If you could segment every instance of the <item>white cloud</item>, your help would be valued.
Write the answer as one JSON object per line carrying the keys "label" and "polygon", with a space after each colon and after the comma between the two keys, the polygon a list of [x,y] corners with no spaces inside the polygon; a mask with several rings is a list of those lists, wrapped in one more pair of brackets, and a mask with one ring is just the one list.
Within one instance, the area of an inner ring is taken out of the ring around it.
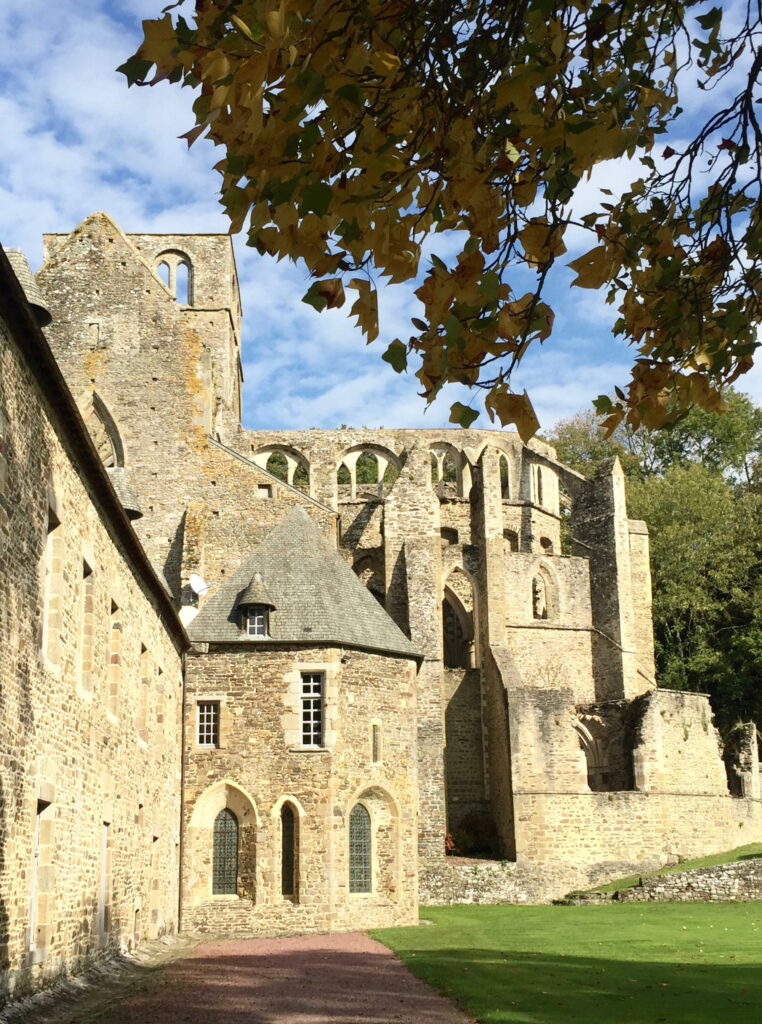
{"label": "white cloud", "polygon": [[[0,155],[0,241],[24,248],[34,266],[40,264],[42,232],[70,230],[96,208],[107,211],[125,231],[227,231],[227,222],[217,202],[218,176],[211,168],[219,154],[203,140],[189,150],[179,136],[189,127],[191,92],[170,86],[132,90],[114,69],[132,53],[140,39],[140,19],[159,15],[161,0],[61,0],[52,13],[49,0],[8,0],[0,6],[0,33],[7,42],[0,56],[0,121],[4,130]],[[426,411],[414,370],[398,376],[380,357],[389,339],[410,336],[410,317],[420,313],[413,285],[382,287],[380,298],[382,338],[368,347],[347,314],[353,295],[342,310],[318,314],[300,301],[309,283],[302,269],[258,257],[239,237],[235,242],[241,280],[245,329],[245,420],[258,428],[333,426],[340,423],[395,426],[448,426],[449,404],[456,399],[481,408],[481,397],[453,385]],[[594,396],[627,379],[632,354],[609,334],[614,312],[597,293],[567,288],[572,272],[560,265],[547,295],[558,316],[554,337],[529,354],[516,377],[516,386],[528,388],[544,426],[589,404]],[[577,201],[597,205],[600,185],[622,187],[640,165],[609,163],[598,168]],[[424,245],[423,271],[432,251],[452,262],[462,244],[462,239],[436,235]],[[738,383],[762,401],[762,372],[756,368]],[[694,87],[687,90],[688,118],[700,111],[707,98]],[[519,272],[509,282],[519,295],[532,285],[532,273]],[[569,260],[589,239],[571,235]],[[483,414],[477,425],[491,426]]]}

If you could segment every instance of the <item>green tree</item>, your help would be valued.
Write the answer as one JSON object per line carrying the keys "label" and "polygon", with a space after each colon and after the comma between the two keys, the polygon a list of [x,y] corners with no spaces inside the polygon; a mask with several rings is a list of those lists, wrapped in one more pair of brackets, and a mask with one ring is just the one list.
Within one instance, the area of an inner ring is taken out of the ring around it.
{"label": "green tree", "polygon": [[717,471],[692,462],[668,468],[663,475],[630,481],[628,488],[629,513],[647,522],[651,536],[655,635],[659,683],[669,688],[710,693],[720,726],[726,730],[740,718],[753,717],[762,726],[762,498],[750,490],[738,491]]}
{"label": "green tree", "polygon": [[[750,367],[762,313],[762,132],[755,105],[762,62],[761,29],[757,4],[739,4],[725,26],[721,5],[708,10],[702,0],[514,0],[196,0],[178,1],[144,24],[144,41],[122,68],[130,84],[181,83],[195,92],[189,143],[204,135],[223,148],[221,198],[235,231],[247,226],[249,244],[279,259],[303,260],[315,280],[304,298],[318,309],[343,305],[346,285],[357,294],[351,310],[370,341],[379,334],[377,278],[403,283],[426,273],[416,293],[422,306],[410,338],[392,340],[383,357],[399,371],[415,356],[423,395],[430,402],[448,381],[484,388],[488,413],[528,439],[539,427],[528,396],[511,391],[512,375],[530,347],[551,335],[554,313],[543,298],[550,269],[564,254],[571,229],[588,234],[589,249],[571,263],[577,287],[603,290],[620,315],[614,329],[637,349],[629,384],[596,401],[610,431],[619,425],[658,427],[679,418],[692,402],[712,411],[723,407],[719,390]],[[579,188],[596,165],[608,160],[639,156],[643,171],[616,196],[593,200]],[[678,115],[683,80],[706,90],[706,120],[677,150],[656,145]],[[442,233],[466,239],[457,258],[421,266],[423,242]],[[455,402],[451,420],[468,426],[477,412]],[[514,289],[516,269],[533,281],[526,293]]]}
{"label": "green tree", "polygon": [[658,431],[648,432],[621,425],[606,437],[601,417],[591,412],[580,412],[555,424],[546,439],[556,447],[560,460],[587,476],[592,475],[602,460],[613,455],[619,456],[628,477],[642,478],[666,472],[670,467],[700,463],[740,483],[752,485],[759,474],[759,460],[762,449],[762,411],[749,396],[728,388],[722,394],[725,411],[718,415],[694,406],[676,422]]}

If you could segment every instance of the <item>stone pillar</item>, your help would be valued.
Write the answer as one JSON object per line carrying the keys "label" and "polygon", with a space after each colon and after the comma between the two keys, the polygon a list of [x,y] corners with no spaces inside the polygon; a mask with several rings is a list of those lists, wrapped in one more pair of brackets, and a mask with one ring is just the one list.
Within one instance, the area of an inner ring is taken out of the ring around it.
{"label": "stone pillar", "polygon": [[[654,687],[652,638],[642,627],[644,618],[650,621],[650,608],[643,614],[642,609],[644,598],[644,560],[647,556],[647,544],[644,540],[644,526],[640,524],[633,530],[626,514],[625,479],[619,459],[615,458],[603,463],[588,488],[579,488],[574,505],[572,525],[574,537],[589,550],[593,624],[596,631],[593,646],[597,699],[632,699]],[[635,593],[638,601],[638,612],[635,607]]]}
{"label": "stone pillar", "polygon": [[419,794],[419,854],[422,863],[440,860],[444,853],[446,810],[444,783],[444,711],[442,687],[442,584],[439,501],[432,487],[429,451],[416,446],[408,452],[407,460],[385,504],[384,515],[385,567],[387,593],[386,608],[424,657],[417,678],[418,766]]}

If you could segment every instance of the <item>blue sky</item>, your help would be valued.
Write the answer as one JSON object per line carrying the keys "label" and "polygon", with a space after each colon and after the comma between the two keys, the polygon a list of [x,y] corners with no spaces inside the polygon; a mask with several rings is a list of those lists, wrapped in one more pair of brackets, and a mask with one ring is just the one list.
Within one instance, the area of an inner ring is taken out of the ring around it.
{"label": "blue sky", "polygon": [[[24,248],[35,270],[41,262],[41,236],[44,231],[70,231],[93,210],[105,210],[128,232],[227,231],[227,223],[217,203],[218,175],[210,168],[221,154],[202,140],[189,150],[179,136],[192,125],[190,91],[166,85],[151,89],[127,89],[124,78],[113,70],[133,52],[140,40],[140,18],[157,16],[165,3],[154,0],[4,0],[0,6],[0,37],[6,41],[0,59],[0,122],[4,131],[0,152],[0,243]],[[395,427],[447,426],[451,401],[472,401],[466,390],[452,387],[426,411],[414,374],[397,375],[380,357],[389,339],[409,336],[409,318],[418,313],[412,287],[390,286],[381,295],[381,339],[367,347],[344,309],[319,314],[300,302],[308,283],[302,268],[260,257],[236,238],[244,315],[244,423],[253,428],[335,427],[340,424]],[[563,267],[548,298],[557,312],[554,336],[526,361],[514,385],[528,390],[545,431],[557,420],[589,406],[594,397],[626,382],[632,354],[624,343],[612,338],[610,329],[616,314],[596,292],[567,288],[573,274]],[[585,189],[592,196],[600,185],[626,185],[627,166],[604,165]],[[762,361],[739,384],[762,404]],[[691,90],[684,97],[688,117],[705,98]],[[454,255],[438,239],[434,250],[444,257]],[[491,426],[484,414],[474,426]],[[570,247],[568,261],[584,250]]]}

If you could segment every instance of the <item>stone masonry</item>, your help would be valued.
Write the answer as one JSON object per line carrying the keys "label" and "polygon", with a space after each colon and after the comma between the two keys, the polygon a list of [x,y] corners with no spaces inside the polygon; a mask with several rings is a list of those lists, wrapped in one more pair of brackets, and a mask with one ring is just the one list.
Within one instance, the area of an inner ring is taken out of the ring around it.
{"label": "stone masonry", "polygon": [[[50,315],[45,373],[31,372],[32,347],[47,345],[17,289],[5,304],[0,442],[0,545],[4,761],[19,778],[4,774],[2,932],[7,934],[6,988],[43,980],[24,929],[43,920],[29,893],[46,893],[46,962],[63,971],[94,951],[107,890],[112,940],[122,945],[178,923],[172,907],[181,904],[181,927],[239,934],[413,923],[417,900],[544,901],[590,883],[756,840],[762,836],[758,742],[754,726],[741,726],[723,749],[705,695],[658,690],[654,667],[647,526],[627,516],[624,476],[616,460],[588,480],[558,462],[552,446],[505,431],[373,429],[254,431],[241,426],[241,306],[232,247],[228,236],[126,234],[105,214],[93,214],[68,235],[46,235],[38,298]],[[77,837],[76,805],[60,801],[79,787],[87,825],[65,853],[86,870],[63,870],[62,832]],[[96,832],[109,826],[105,860]],[[56,806],[56,829],[46,825],[47,806]],[[184,862],[176,862],[181,814]]]}

